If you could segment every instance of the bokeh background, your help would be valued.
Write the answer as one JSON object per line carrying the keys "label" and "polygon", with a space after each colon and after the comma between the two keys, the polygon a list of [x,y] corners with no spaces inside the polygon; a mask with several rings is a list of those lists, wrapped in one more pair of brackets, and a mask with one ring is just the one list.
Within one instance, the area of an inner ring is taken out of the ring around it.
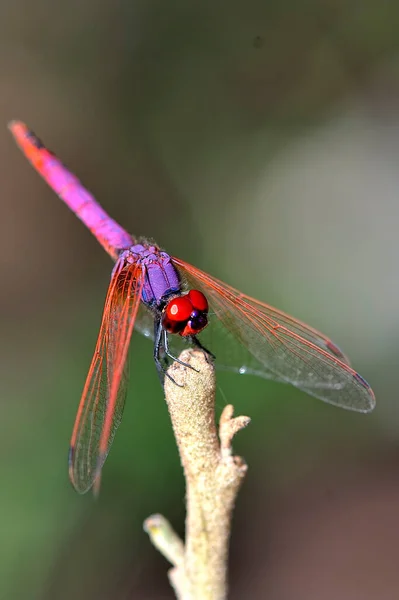
{"label": "bokeh background", "polygon": [[200,2],[149,0],[16,0],[0,3],[0,274],[0,400],[1,404],[0,469],[0,599],[165,599],[174,597],[166,578],[167,563],[150,545],[141,523],[151,512],[163,512],[180,532],[184,532],[184,483],[163,397],[154,368],[150,341],[134,334],[131,356],[131,384],[124,418],[105,468],[100,501],[76,495],[68,481],[66,460],[70,433],[96,337],[112,263],[88,232],[29,167],[5,128],[11,118],[24,119],[83,181],[113,216],[134,234],[151,236],[167,249],[250,294],[279,307],[329,334],[351,357],[356,368],[373,385],[378,403],[373,415],[354,414],[325,405],[288,386],[221,373],[218,408],[228,401],[254,421],[236,440],[235,448],[251,466],[235,510],[230,566],[231,598],[281,600],[390,599],[399,598],[399,422],[398,381],[399,359],[399,4],[374,0],[315,0]]}

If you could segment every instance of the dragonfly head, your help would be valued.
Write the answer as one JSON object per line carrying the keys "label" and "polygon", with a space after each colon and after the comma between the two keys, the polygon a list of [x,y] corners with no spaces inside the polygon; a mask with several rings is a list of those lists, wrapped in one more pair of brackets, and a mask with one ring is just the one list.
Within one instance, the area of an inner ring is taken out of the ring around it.
{"label": "dragonfly head", "polygon": [[182,336],[186,336],[195,335],[205,328],[208,323],[207,313],[209,308],[207,300],[204,294],[197,290],[190,290],[187,294],[174,298],[168,302],[163,311],[162,318],[162,325],[165,330],[170,333],[180,334]]}

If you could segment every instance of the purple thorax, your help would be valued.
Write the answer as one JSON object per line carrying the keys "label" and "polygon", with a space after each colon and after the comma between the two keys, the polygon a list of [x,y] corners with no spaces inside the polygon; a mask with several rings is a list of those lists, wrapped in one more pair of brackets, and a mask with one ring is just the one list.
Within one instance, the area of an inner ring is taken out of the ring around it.
{"label": "purple thorax", "polygon": [[166,301],[168,297],[181,291],[181,281],[178,273],[169,255],[154,245],[135,244],[121,253],[120,258],[129,263],[135,263],[141,266],[144,276],[144,282],[142,292],[142,301],[149,306],[160,306]]}

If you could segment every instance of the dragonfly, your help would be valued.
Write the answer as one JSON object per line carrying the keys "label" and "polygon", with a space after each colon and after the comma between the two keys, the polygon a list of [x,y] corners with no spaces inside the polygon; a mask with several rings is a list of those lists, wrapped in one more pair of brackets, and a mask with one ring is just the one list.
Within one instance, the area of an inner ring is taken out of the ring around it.
{"label": "dragonfly", "polygon": [[[19,147],[38,173],[93,234],[114,262],[104,307],[98,338],[78,409],[70,443],[69,474],[72,484],[79,493],[86,493],[98,480],[123,414],[128,382],[128,350],[134,328],[153,339],[153,358],[162,381],[170,361],[179,360],[172,352],[173,340],[199,348],[223,368],[290,384],[315,397],[333,405],[363,413],[371,412],[375,405],[374,393],[366,380],[351,367],[348,358],[329,338],[306,324],[266,304],[247,295],[179,258],[170,255],[152,241],[134,237],[107,214],[93,196],[23,122],[11,121],[9,127]],[[223,333],[217,349],[207,350],[206,333],[215,328]]]}

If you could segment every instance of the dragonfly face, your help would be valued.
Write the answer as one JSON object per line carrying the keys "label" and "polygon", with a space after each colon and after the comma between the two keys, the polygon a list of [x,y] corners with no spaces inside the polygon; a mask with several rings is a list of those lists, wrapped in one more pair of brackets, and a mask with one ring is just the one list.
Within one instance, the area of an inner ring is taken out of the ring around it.
{"label": "dragonfly face", "polygon": [[184,337],[196,335],[204,329],[208,323],[207,312],[208,314],[208,303],[204,294],[197,290],[190,290],[187,294],[175,298],[169,301],[163,310],[161,322],[164,329],[169,333],[179,334]]}

